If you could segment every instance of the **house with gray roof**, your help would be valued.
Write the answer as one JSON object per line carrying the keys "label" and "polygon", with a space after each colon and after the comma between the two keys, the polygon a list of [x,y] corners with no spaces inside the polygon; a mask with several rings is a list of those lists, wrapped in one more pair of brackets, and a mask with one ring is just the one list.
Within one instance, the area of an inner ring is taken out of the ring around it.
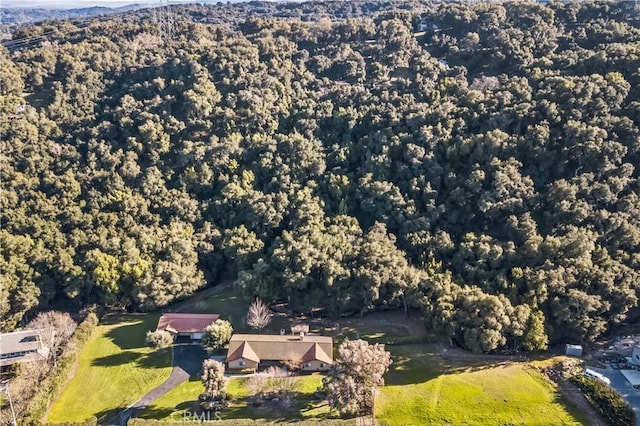
{"label": "house with gray roof", "polygon": [[39,330],[24,330],[4,334],[0,334],[0,366],[3,367],[17,363],[21,363],[39,361],[45,360],[49,357],[50,349],[44,344]]}

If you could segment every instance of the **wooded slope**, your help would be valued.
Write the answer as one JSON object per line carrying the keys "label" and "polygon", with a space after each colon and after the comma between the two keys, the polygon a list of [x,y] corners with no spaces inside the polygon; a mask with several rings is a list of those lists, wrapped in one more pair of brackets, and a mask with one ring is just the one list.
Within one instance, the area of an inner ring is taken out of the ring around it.
{"label": "wooded slope", "polygon": [[[137,12],[84,25],[59,21],[18,29],[15,37],[41,37],[36,44],[14,44],[1,55],[2,225],[2,329],[13,329],[25,315],[57,303],[122,305],[132,309],[155,309],[227,276],[246,294],[290,302],[296,311],[321,306],[332,316],[385,308],[422,307],[428,324],[473,350],[489,350],[508,344],[533,349],[544,346],[545,337],[577,342],[594,338],[621,321],[636,303],[640,286],[640,189],[637,166],[640,162],[640,28],[625,3],[574,3],[545,5],[518,3],[434,6],[424,15],[401,10],[334,22],[310,12],[301,19],[251,18],[234,27],[203,23],[223,7],[176,8],[172,40],[164,39],[148,13]],[[420,21],[427,33],[413,35]]]}

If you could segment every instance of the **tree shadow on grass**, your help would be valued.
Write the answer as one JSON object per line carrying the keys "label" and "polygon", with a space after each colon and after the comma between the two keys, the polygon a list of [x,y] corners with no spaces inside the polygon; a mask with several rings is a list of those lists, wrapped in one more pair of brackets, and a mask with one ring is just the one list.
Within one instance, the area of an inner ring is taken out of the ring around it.
{"label": "tree shadow on grass", "polygon": [[163,368],[170,366],[171,364],[170,348],[166,348],[159,351],[153,352],[143,355],[139,355],[139,357],[136,361],[136,366],[144,369]]}
{"label": "tree shadow on grass", "polygon": [[[254,405],[252,395],[234,399],[229,407],[221,411],[221,418],[225,420],[231,420],[251,418],[254,419],[267,419],[276,424],[291,423],[298,423],[304,420],[302,413],[318,408],[327,403],[319,400],[314,400],[308,393],[300,392],[292,392],[291,397],[294,403],[289,407],[284,407],[278,402],[274,401],[264,400],[260,406]],[[314,420],[331,418],[329,413],[323,413],[319,416],[313,416]]]}
{"label": "tree shadow on grass", "polygon": [[159,420],[170,418],[170,420],[180,421],[183,417],[180,412],[187,408],[182,408],[174,407],[176,408],[151,406],[147,408],[143,411],[135,415],[136,418],[138,418],[150,420],[154,419]]}
{"label": "tree shadow on grass", "polygon": [[198,401],[193,400],[191,401],[186,401],[178,404],[173,408],[152,406],[146,409],[142,412],[136,415],[136,417],[149,420],[153,419],[158,420],[165,420],[176,422],[185,422],[212,421],[219,420],[220,413],[216,414],[215,412],[205,412],[200,409]]}
{"label": "tree shadow on grass", "polygon": [[469,373],[478,372],[489,369],[496,368],[504,368],[515,364],[511,361],[504,361],[500,362],[494,361],[485,363],[481,362],[478,362],[462,366],[458,365],[445,365],[443,370],[443,374],[450,374]]}
{"label": "tree shadow on grass", "polygon": [[430,356],[394,356],[392,365],[385,376],[385,385],[404,385],[422,383],[435,378],[442,373],[441,366],[437,359]]}
{"label": "tree shadow on grass", "polygon": [[107,331],[106,336],[112,339],[113,343],[120,347],[122,349],[137,349],[145,346],[145,328],[143,324],[138,323],[134,324],[128,324],[119,326]]}
{"label": "tree shadow on grass", "polygon": [[114,408],[106,409],[96,413],[94,415],[98,420],[97,425],[112,425],[116,424],[120,425],[126,425],[126,418],[125,418],[128,413],[125,412],[129,404],[122,401],[119,406]]}
{"label": "tree shadow on grass", "polygon": [[103,425],[101,424],[105,424],[110,420],[115,419],[115,418],[118,414],[125,407],[121,408],[115,408],[111,409],[103,410],[94,414],[95,416],[98,420],[98,424]]}
{"label": "tree shadow on grass", "polygon": [[[609,424],[602,416],[588,401],[581,392],[575,399],[571,399],[560,392],[557,391],[553,401],[555,403],[565,407],[569,414],[581,424]],[[582,399],[584,402],[590,409],[586,411],[584,406],[577,405],[575,401]]]}
{"label": "tree shadow on grass", "polygon": [[133,351],[126,351],[94,359],[91,363],[92,366],[108,367],[131,363],[136,361],[142,356],[138,353]]}
{"label": "tree shadow on grass", "polygon": [[143,354],[133,351],[125,351],[105,356],[92,360],[91,365],[93,366],[106,367],[117,366],[126,364],[135,363],[137,367],[146,369],[157,368],[163,368],[169,366],[171,362],[169,349],[164,349],[164,353],[155,352],[148,354]]}

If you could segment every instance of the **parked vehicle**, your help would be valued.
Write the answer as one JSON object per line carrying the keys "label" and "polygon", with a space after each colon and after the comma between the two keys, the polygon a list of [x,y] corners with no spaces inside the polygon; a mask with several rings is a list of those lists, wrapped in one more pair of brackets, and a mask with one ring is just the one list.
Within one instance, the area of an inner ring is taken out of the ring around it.
{"label": "parked vehicle", "polygon": [[588,368],[584,370],[584,374],[585,376],[599,380],[604,383],[608,385],[610,385],[610,379],[600,373],[595,371]]}

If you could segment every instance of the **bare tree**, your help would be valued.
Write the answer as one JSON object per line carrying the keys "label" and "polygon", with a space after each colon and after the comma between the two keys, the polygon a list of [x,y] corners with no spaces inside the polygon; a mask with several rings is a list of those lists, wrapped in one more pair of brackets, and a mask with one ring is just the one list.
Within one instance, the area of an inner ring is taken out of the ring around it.
{"label": "bare tree", "polygon": [[293,352],[289,352],[285,357],[282,363],[288,370],[292,372],[296,372],[302,369],[304,363],[303,359],[303,355]]}
{"label": "bare tree", "polygon": [[259,299],[256,299],[249,307],[248,311],[246,315],[246,322],[249,327],[256,329],[260,331],[266,327],[270,323],[272,315],[268,308],[266,304]]}
{"label": "bare tree", "polygon": [[273,402],[278,401],[278,404],[284,408],[291,408],[293,405],[295,394],[300,391],[300,382],[295,374],[280,367],[272,366],[260,373],[252,375],[248,382],[247,387],[254,396],[254,400],[262,404],[266,399]]}
{"label": "bare tree", "polygon": [[327,396],[328,402],[331,407],[337,409],[342,413],[350,415],[373,413],[376,387],[384,385],[383,377],[392,362],[389,353],[384,349],[384,345],[379,344],[371,345],[365,341],[361,340],[352,341],[345,339],[338,349],[338,355],[327,376],[323,380],[323,389]]}
{"label": "bare tree", "polygon": [[[58,358],[69,343],[77,325],[67,313],[56,311],[47,311],[39,314],[24,327],[28,329],[39,330],[40,337],[44,346],[49,347],[49,360],[45,363],[38,362],[14,364],[12,368],[15,376],[11,381],[11,393],[14,411],[18,417],[22,416],[32,400],[34,395],[42,383],[53,370]],[[6,418],[5,406],[0,412],[0,418]]]}
{"label": "bare tree", "polygon": [[295,374],[280,367],[272,366],[265,371],[265,374],[269,376],[269,382],[272,393],[278,396],[280,405],[286,408],[290,408],[293,406],[294,396],[300,389],[300,383]]}
{"label": "bare tree", "polygon": [[252,374],[249,379],[246,386],[249,391],[254,397],[261,398],[269,389],[268,377],[262,373],[258,373],[256,374]]}
{"label": "bare tree", "polygon": [[50,358],[55,367],[57,358],[77,328],[77,324],[68,313],[57,311],[48,311],[37,314],[36,318],[27,324],[25,328],[39,330],[42,339],[43,345],[47,346],[50,350]]}

